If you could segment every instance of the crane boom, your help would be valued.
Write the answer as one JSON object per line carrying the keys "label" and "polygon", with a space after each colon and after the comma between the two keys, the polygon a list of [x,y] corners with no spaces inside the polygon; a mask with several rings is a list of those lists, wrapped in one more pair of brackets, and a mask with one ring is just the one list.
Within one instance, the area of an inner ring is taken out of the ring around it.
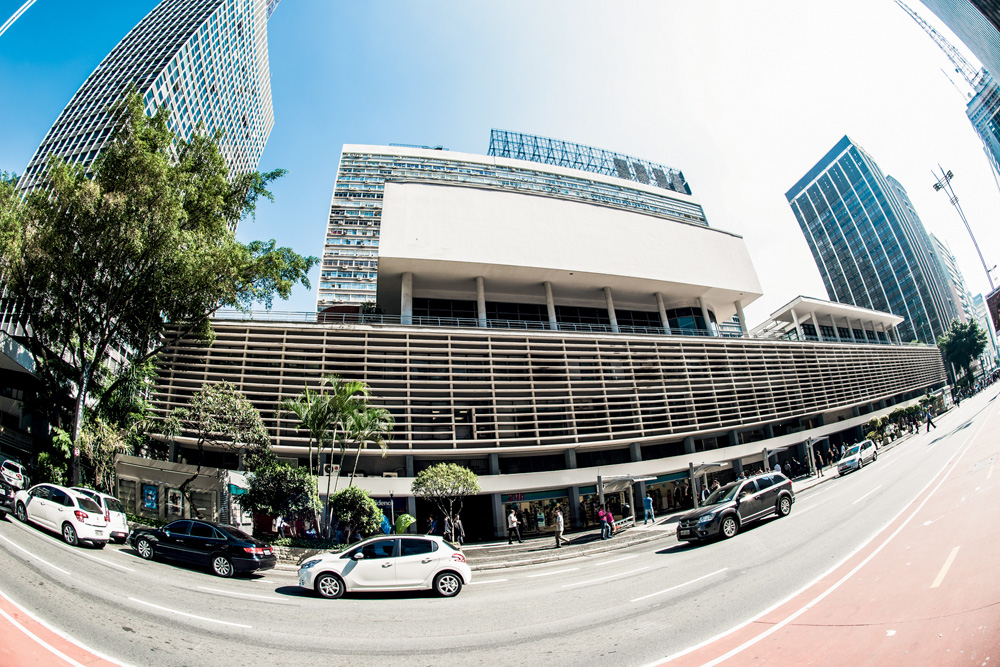
{"label": "crane boom", "polygon": [[955,67],[955,71],[959,73],[974,90],[980,74],[963,56],[960,51],[935,29],[901,0],[894,0],[933,40],[946,55]]}

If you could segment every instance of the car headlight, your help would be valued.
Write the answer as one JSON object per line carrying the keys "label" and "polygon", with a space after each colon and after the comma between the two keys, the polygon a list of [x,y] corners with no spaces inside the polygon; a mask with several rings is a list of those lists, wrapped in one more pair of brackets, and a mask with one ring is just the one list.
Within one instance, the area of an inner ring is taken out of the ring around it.
{"label": "car headlight", "polygon": [[313,559],[306,561],[300,565],[300,569],[308,569],[313,567],[319,563],[322,559]]}
{"label": "car headlight", "polygon": [[706,524],[711,522],[717,514],[713,512],[702,516],[698,520],[698,524]]}

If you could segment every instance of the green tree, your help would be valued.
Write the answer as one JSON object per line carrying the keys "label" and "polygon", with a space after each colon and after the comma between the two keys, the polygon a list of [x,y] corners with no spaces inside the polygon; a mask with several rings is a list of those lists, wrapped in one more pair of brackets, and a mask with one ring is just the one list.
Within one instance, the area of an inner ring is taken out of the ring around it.
{"label": "green tree", "polygon": [[[167,127],[168,111],[162,108],[151,117],[144,114],[141,97],[133,92],[111,111],[117,119],[115,134],[88,171],[53,157],[48,166],[45,185],[22,199],[10,196],[9,184],[0,188],[0,237],[5,285],[26,328],[25,343],[38,365],[51,367],[40,374],[51,384],[69,380],[76,407],[65,419],[75,443],[84,422],[84,408],[107,359],[115,354],[127,356],[131,364],[141,364],[184,335],[195,333],[211,341],[210,316],[221,307],[247,309],[257,302],[269,307],[275,295],[286,299],[297,282],[308,286],[307,273],[317,260],[277,246],[274,241],[242,243],[234,238],[238,221],[253,213],[260,197],[271,198],[266,186],[285,172],[231,174],[219,150],[220,133],[197,132],[188,140],[180,139]],[[123,381],[128,362],[107,379],[106,391]],[[79,458],[73,457],[73,480],[79,480]],[[169,321],[172,335],[162,336]]]}
{"label": "green tree", "polygon": [[374,501],[365,491],[355,486],[350,486],[334,494],[331,501],[333,515],[344,528],[348,544],[356,531],[366,535],[372,534],[379,530],[383,518],[383,514]]}
{"label": "green tree", "polygon": [[353,443],[357,451],[349,485],[353,485],[360,457],[361,451],[366,448],[368,442],[373,442],[380,447],[383,459],[386,457],[388,445],[394,425],[394,419],[389,411],[383,408],[365,404],[361,404],[358,410],[349,415],[346,421],[346,428],[347,436]]}
{"label": "green tree", "polygon": [[972,381],[972,362],[985,350],[987,342],[987,336],[975,320],[970,320],[967,324],[954,319],[949,330],[938,339],[938,345],[946,362],[963,370],[964,384],[969,385]]}
{"label": "green tree", "polygon": [[79,444],[82,453],[88,460],[93,471],[94,488],[113,495],[115,487],[115,460],[118,454],[122,454],[131,450],[128,432],[98,416],[88,420],[81,432]]}
{"label": "green tree", "polygon": [[249,488],[246,493],[237,497],[238,502],[244,511],[272,516],[281,515],[288,519],[315,519],[320,504],[315,476],[307,470],[282,464],[273,464],[259,469],[249,477]]}
{"label": "green tree", "polygon": [[324,377],[323,384],[330,388],[326,394],[329,401],[330,417],[333,430],[330,445],[332,458],[335,443],[339,443],[339,466],[333,475],[327,475],[327,498],[331,498],[331,478],[334,478],[333,490],[335,494],[348,442],[348,423],[363,405],[369,395],[369,389],[364,382],[343,379],[335,375]]}
{"label": "green tree", "polygon": [[477,494],[480,489],[477,475],[467,468],[451,463],[441,463],[430,466],[416,475],[410,489],[415,496],[434,503],[445,516],[449,517],[454,525],[454,515],[460,513],[466,497]]}
{"label": "green tree", "polygon": [[205,459],[205,447],[209,446],[216,450],[236,452],[244,456],[248,454],[257,456],[264,466],[274,461],[270,448],[269,436],[258,411],[232,384],[224,381],[216,384],[206,384],[193,395],[188,406],[172,410],[166,430],[174,435],[184,434],[194,439],[198,452],[197,471],[181,484],[179,490],[187,497],[190,507],[195,506],[188,494],[188,487],[200,474]]}
{"label": "green tree", "polygon": [[318,451],[322,451],[325,444],[331,439],[334,426],[330,397],[319,392],[314,392],[306,385],[303,393],[292,399],[285,399],[279,403],[279,410],[295,414],[299,421],[298,429],[306,432],[308,436],[308,466],[309,474],[313,475],[313,445],[315,441]]}

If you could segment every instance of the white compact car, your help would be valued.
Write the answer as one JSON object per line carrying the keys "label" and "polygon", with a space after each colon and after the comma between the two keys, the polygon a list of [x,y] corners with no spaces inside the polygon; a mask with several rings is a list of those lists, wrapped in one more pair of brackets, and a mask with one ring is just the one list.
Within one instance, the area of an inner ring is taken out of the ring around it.
{"label": "white compact car", "polygon": [[0,475],[13,487],[18,490],[22,489],[27,481],[24,469],[20,464],[12,460],[8,459],[0,463]]}
{"label": "white compact car", "polygon": [[865,440],[860,443],[853,445],[846,451],[844,456],[838,464],[838,471],[840,476],[861,468],[868,463],[873,462],[877,459],[877,450],[873,440]]}
{"label": "white compact car", "polygon": [[437,536],[384,535],[368,539],[342,552],[326,554],[308,559],[301,564],[298,573],[299,585],[315,591],[319,596],[332,599],[341,597],[345,592],[411,590],[433,589],[439,596],[452,597],[459,593],[463,585],[471,582],[471,571],[463,553]]}
{"label": "white compact car", "polygon": [[27,490],[18,491],[15,497],[15,513],[20,521],[33,523],[60,533],[67,543],[74,546],[83,541],[88,541],[98,548],[103,548],[109,539],[108,524],[104,517],[104,511],[93,500],[70,489],[52,484],[39,484]]}
{"label": "white compact car", "polygon": [[108,523],[109,538],[119,544],[123,544],[128,536],[129,530],[126,514],[120,502],[113,496],[90,489],[73,486],[72,490],[93,500],[103,510],[105,519]]}

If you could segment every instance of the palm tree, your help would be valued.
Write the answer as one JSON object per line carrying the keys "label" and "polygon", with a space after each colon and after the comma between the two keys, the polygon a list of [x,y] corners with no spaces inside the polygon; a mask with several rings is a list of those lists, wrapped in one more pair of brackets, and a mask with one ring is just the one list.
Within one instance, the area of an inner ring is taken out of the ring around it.
{"label": "palm tree", "polygon": [[306,384],[304,392],[293,399],[285,399],[279,403],[279,409],[296,415],[300,422],[297,428],[308,432],[309,470],[310,475],[314,474],[312,450],[315,440],[318,451],[322,451],[324,443],[332,437],[333,424],[331,419],[330,400],[329,396],[321,393],[311,391]]}
{"label": "palm tree", "polygon": [[351,487],[353,484],[360,457],[360,453],[371,440],[381,448],[382,458],[386,457],[388,443],[394,426],[394,419],[388,410],[365,403],[353,414],[349,418],[347,425],[347,434],[356,446],[356,456],[350,482]]}
{"label": "palm tree", "polygon": [[[347,444],[347,427],[352,415],[357,412],[369,395],[369,389],[365,383],[360,381],[345,380],[334,374],[323,378],[323,385],[331,388],[325,395],[329,402],[329,415],[331,427],[330,447],[331,459],[334,451],[334,443],[339,441],[340,449],[340,461],[342,465]],[[331,475],[328,475],[327,494],[327,509],[331,496]],[[340,468],[336,469],[336,481],[333,485],[334,493],[339,482]],[[324,513],[328,516],[327,527],[332,523],[329,519],[328,511]]]}

